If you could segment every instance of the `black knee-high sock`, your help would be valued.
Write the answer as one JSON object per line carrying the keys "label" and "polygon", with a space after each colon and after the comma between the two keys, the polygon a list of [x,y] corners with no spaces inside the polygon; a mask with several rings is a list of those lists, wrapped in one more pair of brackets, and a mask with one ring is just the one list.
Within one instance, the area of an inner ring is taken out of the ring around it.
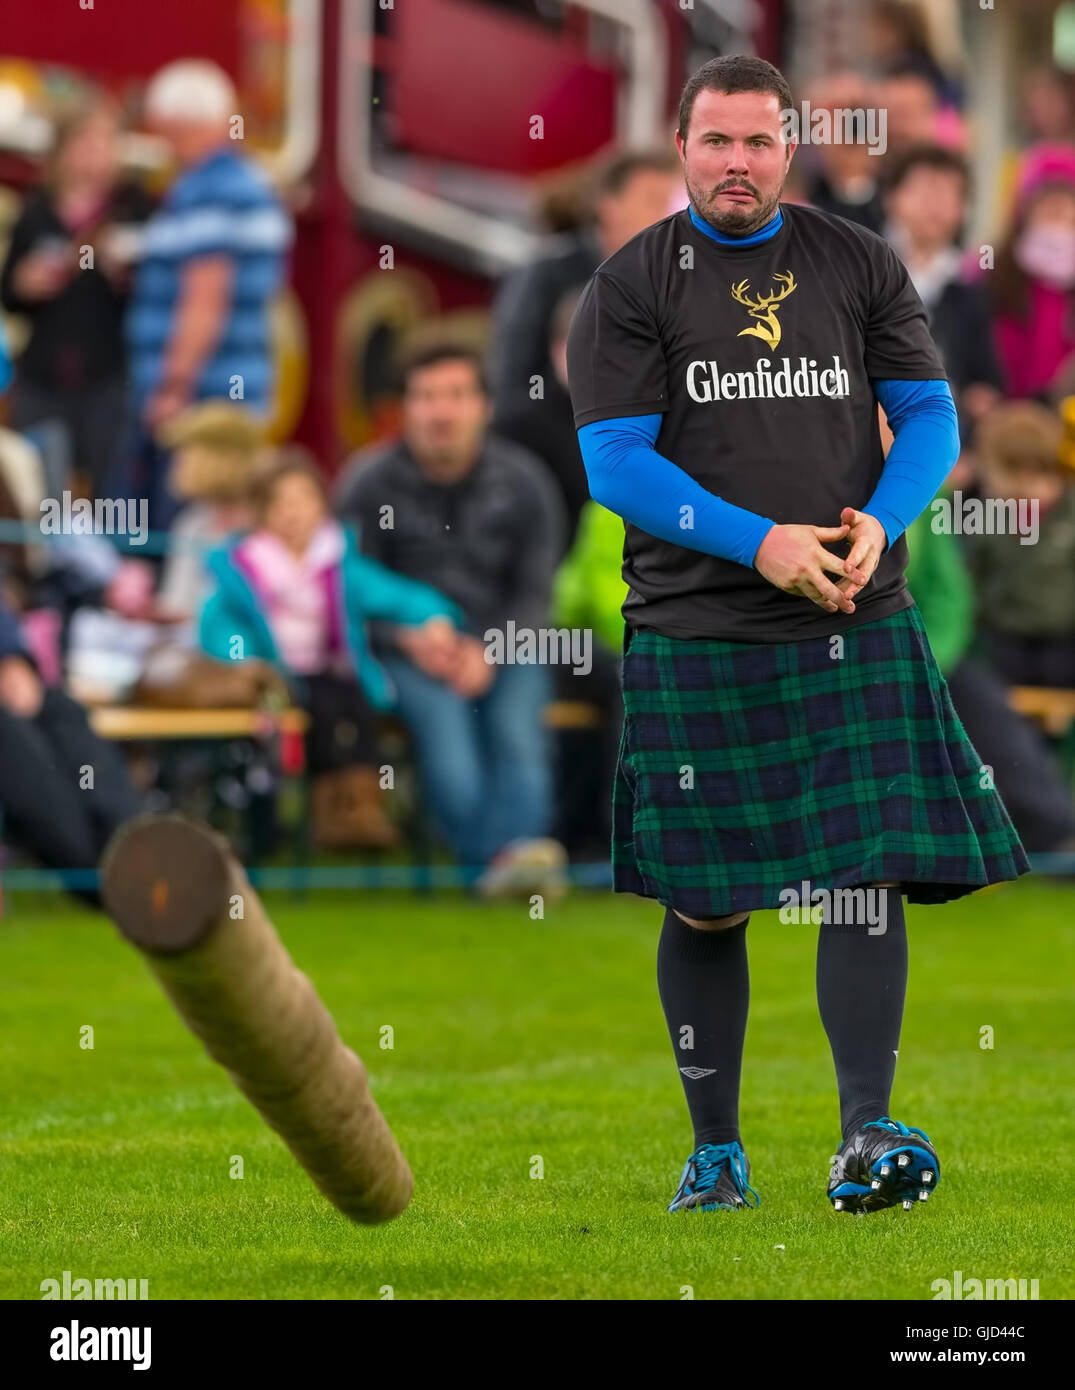
{"label": "black knee-high sock", "polygon": [[707,932],[689,926],[667,908],[658,948],[658,987],[694,1130],[695,1146],[739,1141],[738,1112],[740,1078],[749,999],[749,983],[745,921],[737,927]]}
{"label": "black knee-high sock", "polygon": [[843,1139],[863,1124],[888,1114],[906,992],[908,952],[902,897],[896,889],[872,889],[871,893],[888,895],[884,934],[869,935],[868,924],[838,925],[826,920],[820,928],[817,959],[817,997],[820,1016],[832,1050],[838,1086]]}

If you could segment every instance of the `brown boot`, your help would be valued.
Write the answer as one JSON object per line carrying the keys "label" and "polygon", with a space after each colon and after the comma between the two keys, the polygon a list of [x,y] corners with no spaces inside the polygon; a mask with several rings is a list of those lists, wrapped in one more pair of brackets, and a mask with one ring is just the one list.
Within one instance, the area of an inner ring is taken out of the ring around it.
{"label": "brown boot", "polygon": [[320,776],[314,780],[312,791],[313,831],[315,843],[324,848],[395,849],[403,842],[400,833],[384,812],[377,768],[357,765]]}
{"label": "brown boot", "polygon": [[334,848],[337,823],[339,819],[339,785],[337,772],[325,772],[312,777],[310,791],[311,829],[312,843],[319,848]]}

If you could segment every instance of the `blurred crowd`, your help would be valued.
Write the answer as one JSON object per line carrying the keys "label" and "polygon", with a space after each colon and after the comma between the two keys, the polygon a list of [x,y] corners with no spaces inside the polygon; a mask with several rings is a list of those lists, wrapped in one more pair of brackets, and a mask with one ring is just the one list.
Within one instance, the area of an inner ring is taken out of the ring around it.
{"label": "blurred crowd", "polygon": [[[229,79],[209,62],[172,63],[147,85],[143,122],[172,148],[176,172],[159,199],[121,173],[119,110],[94,93],[60,115],[44,179],[24,200],[0,274],[0,304],[28,330],[15,363],[0,345],[0,837],[55,868],[91,869],[116,825],[154,801],[153,774],[92,732],[87,705],[131,701],[173,707],[290,703],[305,709],[312,837],[322,849],[392,851],[403,839],[385,739],[396,725],[408,738],[424,814],[477,892],[560,891],[566,861],[608,857],[610,792],[622,718],[619,687],[622,522],[589,499],[566,386],[565,339],[579,292],[597,266],[640,230],[686,202],[672,150],[617,150],[545,207],[546,245],[533,263],[506,276],[493,305],[488,351],[433,339],[397,363],[402,432],[355,455],[336,478],[303,447],[268,442],[274,384],[270,312],[285,279],[293,227],[284,203],[227,128],[238,101]],[[1068,74],[1045,66],[1025,75],[1022,143],[996,172],[996,196],[1007,204],[990,247],[965,244],[972,193],[963,80],[934,54],[916,5],[876,4],[862,70],[832,73],[805,92],[814,111],[886,107],[888,149],[879,157],[863,142],[802,146],[785,193],[872,228],[898,250],[928,311],[958,406],[964,450],[948,485],[953,517],[974,500],[1011,499],[1036,506],[1037,539],[935,526],[928,511],[911,529],[909,582],[962,719],[1032,852],[1075,848],[1073,792],[1048,741],[1009,706],[1010,685],[1075,689],[1075,90]],[[593,634],[586,666],[486,660],[486,634],[568,628]],[[72,523],[43,538],[42,502],[67,497]],[[555,731],[546,716],[552,702],[586,711]],[[116,500],[144,503],[120,525]]]}

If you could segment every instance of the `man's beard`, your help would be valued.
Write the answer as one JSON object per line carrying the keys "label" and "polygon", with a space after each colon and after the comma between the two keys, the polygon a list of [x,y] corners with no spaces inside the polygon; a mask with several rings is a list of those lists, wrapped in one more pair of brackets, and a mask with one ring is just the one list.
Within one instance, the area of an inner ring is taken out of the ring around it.
{"label": "man's beard", "polygon": [[784,182],[768,202],[761,199],[755,186],[745,181],[733,185],[730,181],[726,181],[728,186],[746,187],[756,195],[757,201],[743,206],[734,206],[725,211],[717,211],[711,206],[717,191],[712,189],[704,190],[687,179],[686,184],[691,203],[699,216],[717,230],[728,235],[739,236],[748,235],[767,224],[776,212]]}
{"label": "man's beard", "polygon": [[411,442],[411,449],[424,472],[440,481],[448,483],[460,480],[469,473],[477,457],[476,451],[468,450],[457,438],[447,441],[428,438]]}

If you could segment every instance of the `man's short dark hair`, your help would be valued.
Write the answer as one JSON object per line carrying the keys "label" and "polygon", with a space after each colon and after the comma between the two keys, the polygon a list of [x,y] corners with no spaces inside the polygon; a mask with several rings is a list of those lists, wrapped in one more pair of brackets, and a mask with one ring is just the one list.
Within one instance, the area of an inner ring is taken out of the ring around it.
{"label": "man's short dark hair", "polygon": [[955,174],[962,180],[964,193],[969,193],[971,182],[970,167],[965,157],[957,151],[937,144],[925,143],[912,146],[894,155],[891,161],[887,162],[882,174],[883,191],[887,194],[898,188],[912,172],[919,168]]}
{"label": "man's short dark hair", "polygon": [[793,104],[791,89],[784,75],[774,66],[765,60],[751,55],[728,55],[712,59],[691,76],[684,87],[680,101],[678,130],[682,140],[686,140],[695,101],[699,93],[707,90],[728,94],[747,93],[771,93],[777,96],[781,112],[790,110]]}
{"label": "man's short dark hair", "polygon": [[679,173],[679,162],[673,151],[654,149],[638,149],[619,152],[604,162],[594,177],[592,194],[593,200],[620,194],[636,174],[643,172]]}
{"label": "man's short dark hair", "polygon": [[483,357],[477,349],[466,343],[440,342],[425,345],[406,354],[400,362],[399,371],[400,384],[405,392],[408,388],[412,377],[416,372],[447,362],[463,361],[473,368],[482,395],[488,395],[488,388]]}

